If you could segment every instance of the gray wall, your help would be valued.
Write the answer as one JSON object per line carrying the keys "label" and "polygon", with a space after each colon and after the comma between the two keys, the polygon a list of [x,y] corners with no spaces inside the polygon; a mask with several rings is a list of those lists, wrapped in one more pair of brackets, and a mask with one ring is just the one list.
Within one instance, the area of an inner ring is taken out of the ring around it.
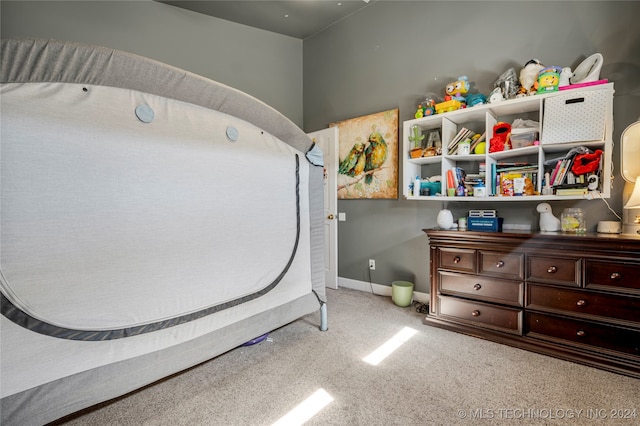
{"label": "gray wall", "polygon": [[275,108],[301,127],[303,119],[302,40],[233,23],[149,0],[123,1],[1,1],[1,37],[39,37],[101,45],[141,55],[202,75],[248,93]]}
{"label": "gray wall", "polygon": [[[617,141],[623,129],[640,115],[640,29],[635,21],[640,12],[639,2],[502,2],[378,1],[321,33],[303,41],[205,16],[148,0],[128,2],[114,1],[18,2],[0,1],[1,37],[42,37],[96,44],[140,54],[208,77],[247,92],[276,108],[307,131],[319,130],[332,122],[398,107],[401,120],[412,119],[418,98],[426,92],[443,93],[444,85],[460,75],[468,75],[480,91],[487,93],[494,80],[510,66],[518,70],[529,58],[538,58],[548,65],[576,66],[589,54],[600,51],[606,60],[601,76],[616,82],[614,142],[615,183],[610,204],[620,215],[622,183],[618,170],[619,156]],[[339,210],[347,214],[347,222],[339,222],[339,276],[362,281],[369,280],[367,260],[373,257],[378,263],[370,278],[374,283],[389,285],[394,279],[414,280],[418,291],[428,292],[428,241],[421,229],[435,226],[435,216],[444,203],[397,200],[355,200],[339,202]],[[448,202],[457,218],[471,208],[497,208],[507,223],[537,223],[536,202],[503,203],[499,204]],[[602,201],[552,203],[557,216],[564,208],[575,205],[587,209],[589,226],[593,230],[597,221],[615,219]]]}
{"label": "gray wall", "polygon": [[[519,71],[527,60],[538,57],[544,64],[576,67],[583,59],[595,52],[603,53],[605,65],[600,76],[615,82],[614,119],[614,166],[615,176],[611,206],[621,216],[623,182],[619,175],[618,140],[623,129],[640,116],[640,28],[637,22],[640,11],[640,2],[502,2],[381,1],[375,3],[304,42],[304,125],[307,132],[327,127],[328,123],[399,107],[401,121],[413,118],[419,97],[428,91],[443,94],[445,84],[466,74],[480,92],[488,93],[497,77],[510,67]],[[435,217],[444,204],[440,202],[396,200],[340,200],[338,210],[346,213],[346,222],[339,222],[339,277],[369,281],[368,258],[376,258],[376,269],[371,275],[372,282],[387,285],[398,279],[414,280],[418,291],[428,292],[428,239],[420,229],[436,226]],[[447,202],[455,217],[464,216],[469,208],[495,208],[507,223],[531,223],[536,230],[538,226],[537,202],[491,203]],[[616,220],[602,200],[552,202],[553,211],[558,217],[564,208],[574,206],[586,209],[589,229],[594,230],[598,220]]]}

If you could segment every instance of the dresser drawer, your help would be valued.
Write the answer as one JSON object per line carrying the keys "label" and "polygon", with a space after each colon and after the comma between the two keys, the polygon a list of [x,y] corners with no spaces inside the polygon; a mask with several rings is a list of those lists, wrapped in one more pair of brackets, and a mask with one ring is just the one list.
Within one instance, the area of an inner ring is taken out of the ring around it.
{"label": "dresser drawer", "polygon": [[504,278],[523,279],[524,254],[515,253],[491,252],[479,250],[480,257],[478,274],[497,276]]}
{"label": "dresser drawer", "polygon": [[577,345],[585,345],[593,348],[604,349],[634,355],[640,358],[640,331],[607,325],[593,323],[585,321],[563,318],[550,315],[527,312],[525,318],[525,332],[527,336]]}
{"label": "dresser drawer", "polygon": [[592,317],[597,320],[606,321],[613,319],[632,323],[631,326],[640,326],[640,298],[627,297],[595,293],[587,291],[528,284],[527,289],[527,309],[533,309],[570,315],[577,315],[585,317]]}
{"label": "dresser drawer", "polygon": [[439,292],[446,295],[457,295],[463,297],[469,297],[475,299],[517,306],[523,306],[523,295],[524,285],[522,281],[510,281],[480,276],[466,275],[439,271]]}
{"label": "dresser drawer", "polygon": [[441,268],[475,273],[476,269],[476,250],[462,249],[440,247],[437,249],[438,259],[438,266]]}
{"label": "dresser drawer", "polygon": [[559,284],[573,286],[580,286],[580,258],[560,257],[529,256],[527,262],[527,279],[542,282]]}
{"label": "dresser drawer", "polygon": [[602,286],[608,290],[613,291],[621,291],[628,292],[628,290],[636,290],[634,293],[640,294],[640,264],[634,263],[611,262],[591,260],[587,259],[585,271],[585,283],[587,288],[603,288]]}
{"label": "dresser drawer", "polygon": [[468,301],[451,297],[442,296],[438,296],[438,315],[450,320],[485,328],[516,334],[521,334],[522,326],[522,310],[520,309],[497,306],[479,302]]}

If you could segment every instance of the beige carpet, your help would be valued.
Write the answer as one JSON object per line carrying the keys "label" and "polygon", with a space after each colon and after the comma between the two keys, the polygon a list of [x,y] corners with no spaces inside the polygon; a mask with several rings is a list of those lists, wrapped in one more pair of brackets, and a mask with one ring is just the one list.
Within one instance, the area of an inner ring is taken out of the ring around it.
{"label": "beige carpet", "polygon": [[[68,421],[64,425],[271,425],[321,388],[332,400],[305,424],[312,425],[448,425],[495,424],[538,425],[640,424],[640,380],[598,370],[424,325],[416,309],[395,307],[390,298],[352,290],[328,290],[329,331],[318,331],[319,314],[312,314],[271,333],[268,340],[252,346],[240,347],[213,360]],[[362,359],[406,327],[418,331],[375,367]],[[628,415],[626,419],[613,419],[616,414]]]}

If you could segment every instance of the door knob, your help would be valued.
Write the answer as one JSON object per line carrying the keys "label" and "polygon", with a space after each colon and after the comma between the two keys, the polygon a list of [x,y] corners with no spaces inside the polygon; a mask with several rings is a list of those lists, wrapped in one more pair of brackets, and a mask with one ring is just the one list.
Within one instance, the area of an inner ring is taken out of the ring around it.
{"label": "door knob", "polygon": [[327,219],[332,220],[336,217],[332,214],[329,214],[327,217]]}

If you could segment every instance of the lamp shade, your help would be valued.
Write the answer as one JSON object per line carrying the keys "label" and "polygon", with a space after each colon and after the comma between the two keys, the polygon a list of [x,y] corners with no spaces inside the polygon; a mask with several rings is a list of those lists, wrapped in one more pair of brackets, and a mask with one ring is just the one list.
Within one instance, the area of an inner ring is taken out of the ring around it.
{"label": "lamp shade", "polygon": [[623,132],[621,136],[621,174],[624,180],[628,182],[634,182],[634,180],[640,173],[640,163],[638,160],[640,157],[640,119],[627,127]]}
{"label": "lamp shade", "polygon": [[624,209],[631,209],[640,208],[640,175],[635,180],[634,187],[631,195],[629,199],[625,205],[624,204]]}

